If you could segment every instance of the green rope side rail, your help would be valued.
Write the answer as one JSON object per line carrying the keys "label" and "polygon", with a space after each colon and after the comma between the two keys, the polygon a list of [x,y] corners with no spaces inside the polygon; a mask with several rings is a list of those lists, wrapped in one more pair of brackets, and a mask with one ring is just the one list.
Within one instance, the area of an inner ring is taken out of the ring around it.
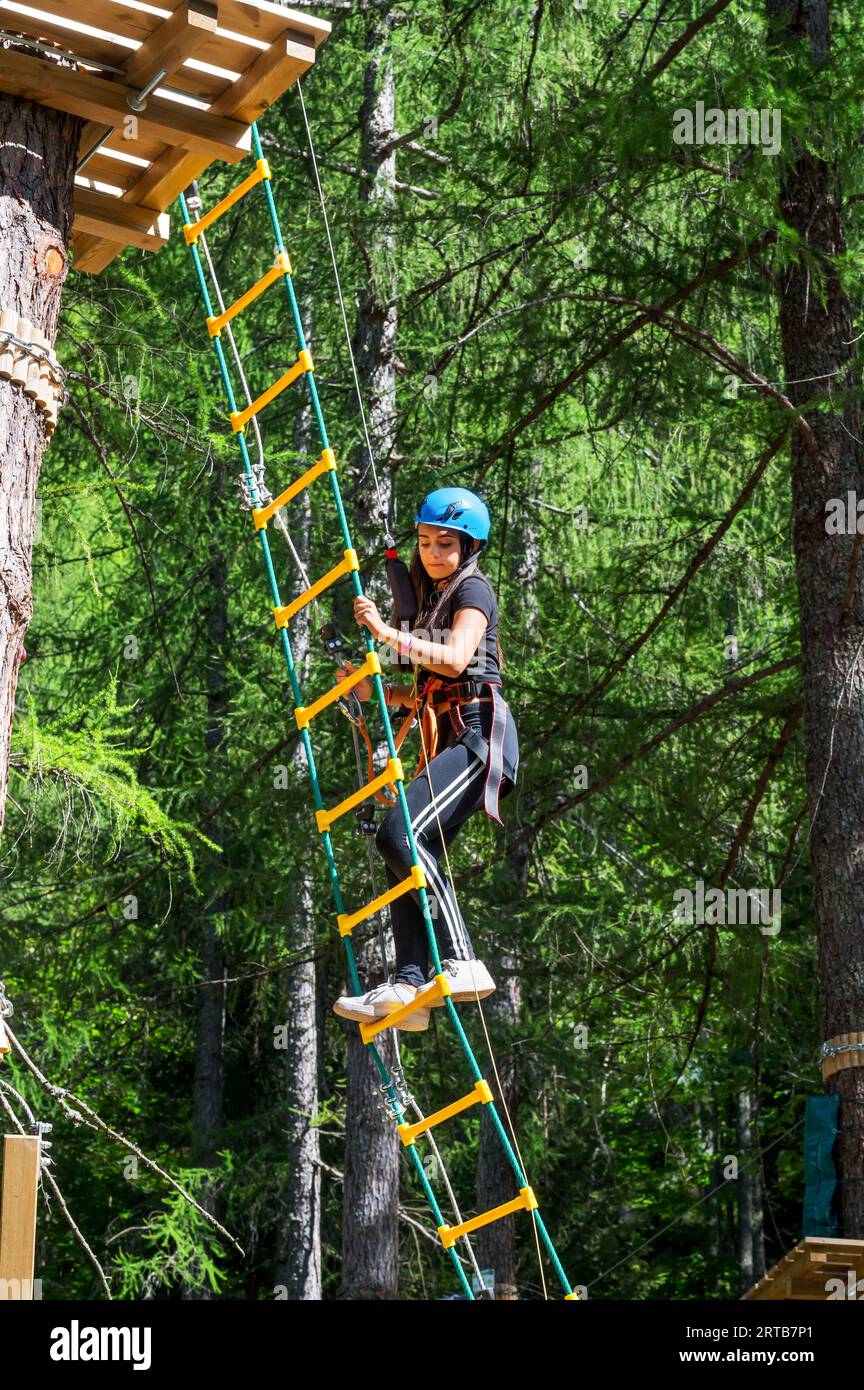
{"label": "green rope side rail", "polygon": [[[260,167],[265,165],[268,171],[261,179],[276,245],[277,256],[287,256],[267,166],[256,125],[252,125],[253,148]],[[405,1111],[394,1082],[373,1039],[367,1043],[394,1120],[399,1122]],[[491,1099],[485,1106],[521,1189],[531,1189]],[[414,1143],[405,1146],[439,1229],[447,1225]],[[530,1211],[566,1297],[576,1298],[536,1205]],[[453,1001],[448,995],[443,1001],[476,1083],[484,1081]],[[300,729],[316,810],[325,811],[308,724]],[[346,913],[329,828],[321,833],[337,913]],[[299,354],[308,350],[290,272],[281,276],[287,296]],[[397,757],[381,674],[371,674],[390,758]],[[313,370],[303,371],[322,448],[330,448]],[[278,628],[296,707],[304,705],[287,626]],[[353,549],[335,467],[328,470],[344,551]],[[283,607],[265,525],[258,530],[274,607]],[[233,383],[219,335],[212,337],[222,380],[232,414],[238,410]],[[394,781],[414,867],[421,869],[402,779]],[[252,505],[260,505],[256,479],[244,431],[236,432]],[[420,901],[436,974],[442,970],[426,889],[418,887]],[[194,240],[189,240],[195,270],[208,319],[215,315],[200,254]],[[363,992],[350,935],[343,936],[348,970],[354,993]],[[474,1299],[454,1244],[446,1248],[467,1299]],[[192,225],[185,195],[179,197],[185,226]],[[350,570],[355,595],[363,594],[358,571]],[[371,634],[363,628],[367,656],[375,655]]]}

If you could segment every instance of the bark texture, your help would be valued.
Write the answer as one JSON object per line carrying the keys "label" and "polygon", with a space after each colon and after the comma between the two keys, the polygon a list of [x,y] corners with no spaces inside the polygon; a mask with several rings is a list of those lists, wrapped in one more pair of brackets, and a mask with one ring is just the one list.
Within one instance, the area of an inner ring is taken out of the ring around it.
{"label": "bark texture", "polygon": [[[505,913],[497,930],[488,932],[482,948],[497,987],[482,1007],[490,1021],[504,1101],[518,1136],[519,1081],[515,1053],[510,1045],[521,1014],[521,986],[519,976],[518,932],[514,919]],[[539,619],[537,587],[541,558],[536,509],[526,509],[517,535],[505,538],[515,557],[510,573],[520,597],[522,630],[531,632]],[[484,1211],[510,1200],[517,1194],[516,1177],[484,1106],[481,1115],[477,1176],[478,1209]],[[495,1271],[495,1299],[505,1301],[518,1299],[515,1246],[519,1218],[508,1217],[478,1231],[476,1239],[476,1251],[481,1268]],[[511,849],[503,862],[507,883],[501,895],[502,901],[523,903],[527,897],[530,851],[527,840]],[[505,827],[496,829],[496,838],[507,840],[518,827],[518,811],[524,795],[521,782],[501,805]],[[542,493],[542,465],[535,459],[527,489],[534,495]],[[488,1076],[503,1124],[512,1142],[494,1075]],[[499,1057],[497,1043],[505,1044]],[[506,636],[502,644],[507,661]],[[503,674],[506,687],[506,665]]]}
{"label": "bark texture", "polygon": [[[781,181],[780,206],[783,218],[798,234],[808,255],[782,276],[780,317],[788,395],[797,406],[815,395],[831,398],[831,408],[805,412],[816,441],[812,447],[799,430],[791,444],[795,558],[799,599],[805,706],[806,774],[815,916],[819,943],[821,1038],[864,1030],[864,730],[864,582],[860,535],[832,535],[826,531],[826,503],[851,491],[864,498],[861,435],[860,386],[851,309],[832,260],[844,253],[843,198],[839,169],[829,153],[818,151],[825,134],[813,129],[814,150],[795,150]],[[841,1235],[864,1238],[864,1068],[838,1071],[827,1084],[843,1098],[835,1159],[841,1187]],[[831,60],[828,0],[768,0],[772,44],[808,54],[815,70]]]}
{"label": "bark texture", "polygon": [[[285,1141],[289,1172],[283,1197],[285,1214],[280,1229],[277,1262],[277,1283],[285,1288],[288,1300],[317,1301],[322,1298],[320,1225],[321,1221],[321,1181],[319,1133],[316,1125],[318,1112],[319,1062],[316,963],[313,957],[285,973],[284,995],[288,1045],[285,1054]],[[289,886],[289,907],[284,949],[291,956],[314,957],[315,885],[311,872],[304,868],[297,883]],[[291,520],[291,534],[295,547],[309,573],[311,499],[308,489],[295,502]],[[306,691],[311,635],[309,608],[293,628],[292,645],[302,690]],[[298,416],[294,439],[302,457],[313,453],[311,408],[307,406]],[[295,752],[295,774],[302,786],[309,782],[305,754],[299,740]],[[309,804],[303,801],[301,834],[308,833]],[[312,340],[310,321],[305,324],[306,339]]]}
{"label": "bark texture", "polygon": [[[392,270],[393,241],[390,213],[394,199],[395,155],[385,151],[394,134],[395,90],[391,46],[393,19],[392,9],[365,6],[367,59],[361,115],[362,167],[372,176],[360,186],[369,228],[370,284],[359,300],[355,331],[355,346],[362,393],[367,405],[370,436],[378,465],[386,460],[394,443],[396,391],[395,356],[396,310],[385,305],[395,297]],[[348,1025],[347,1035],[347,1094],[341,1297],[347,1299],[394,1299],[397,1295],[400,1144],[394,1123],[382,1115],[378,1098],[379,1075],[355,1025]],[[354,523],[359,538],[381,540],[381,521],[375,514],[379,503],[371,476],[369,454],[363,449],[355,474]],[[377,947],[370,943],[358,955],[358,966],[364,990],[384,978],[386,966]],[[399,1063],[398,1034],[395,1029],[382,1033],[375,1041],[388,1069]],[[359,632],[349,617],[349,631]]]}
{"label": "bark texture", "polygon": [[743,1086],[738,1095],[738,1147],[739,1169],[737,1183],[738,1205],[738,1257],[740,1294],[744,1293],[762,1278],[766,1272],[763,1225],[762,1192],[759,1169],[754,1161],[756,1157],[752,1120],[754,1108],[750,1090]]}
{"label": "bark texture", "polygon": [[[71,230],[74,174],[80,127],[78,119],[0,93],[0,306],[30,321],[53,345],[59,318],[62,286],[67,272],[67,247]],[[22,643],[32,615],[32,543],[37,484],[47,438],[43,413],[18,385],[0,379],[0,827],[2,831],[8,788],[8,756]]]}

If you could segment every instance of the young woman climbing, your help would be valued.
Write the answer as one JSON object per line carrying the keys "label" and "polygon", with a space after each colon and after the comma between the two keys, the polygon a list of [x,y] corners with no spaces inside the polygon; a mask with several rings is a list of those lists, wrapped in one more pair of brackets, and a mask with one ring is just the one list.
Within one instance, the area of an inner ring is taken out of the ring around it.
{"label": "young woman climbing", "polygon": [[[470,815],[481,809],[502,825],[497,803],[512,791],[518,774],[519,748],[516,724],[501,691],[503,658],[498,637],[498,603],[491,583],[478,569],[478,552],[487,544],[490,528],[489,510],[476,494],[461,488],[441,488],[425,496],[414,519],[419,539],[409,570],[417,610],[410,635],[386,624],[368,596],[355,597],[354,614],[357,623],[368,628],[374,639],[388,644],[417,666],[416,686],[385,684],[386,703],[418,712],[428,755],[405,790],[418,857],[424,872],[442,966],[456,1003],[487,997],[496,987],[486,967],[477,959],[441,860]],[[428,985],[429,944],[418,891],[414,888],[389,904],[396,951],[395,978],[359,996],[341,996],[333,1006],[337,1015],[360,1022],[379,1018],[402,1007]],[[412,860],[402,809],[397,802],[377,829],[376,842],[391,888],[409,876]],[[399,1023],[401,1029],[414,1032],[428,1029],[430,1008],[425,1005]],[[368,677],[353,690],[364,701],[374,694]],[[341,680],[353,669],[347,661],[337,672]]]}

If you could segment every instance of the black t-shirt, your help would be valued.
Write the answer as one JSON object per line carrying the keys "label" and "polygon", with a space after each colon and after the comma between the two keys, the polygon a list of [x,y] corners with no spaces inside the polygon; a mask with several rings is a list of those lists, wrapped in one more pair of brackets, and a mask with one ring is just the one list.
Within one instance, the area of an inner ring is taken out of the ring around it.
{"label": "black t-shirt", "polygon": [[[454,677],[436,677],[446,685],[473,679],[491,681],[503,695],[503,684],[497,652],[499,613],[497,599],[491,583],[484,575],[474,573],[466,578],[439,612],[431,632],[424,614],[430,614],[437,599],[431,594],[411,630],[420,638],[440,642],[449,642],[455,616],[461,608],[473,607],[483,612],[488,620],[476,653],[463,672]],[[488,756],[488,742],[491,732],[494,714],[492,704],[463,707],[462,715],[467,729],[457,737],[484,761]],[[519,763],[519,745],[515,722],[508,706],[502,754],[504,772],[512,787],[516,783]],[[436,674],[421,666],[417,672],[418,687],[422,690],[429,679]],[[446,735],[445,746],[450,746],[457,738],[456,730],[452,729]]]}
{"label": "black t-shirt", "polygon": [[[412,630],[419,639],[447,643],[450,639],[453,624],[458,610],[469,607],[481,610],[487,618],[487,624],[475,654],[462,673],[457,677],[439,676],[440,680],[449,685],[470,679],[489,680],[500,687],[502,679],[497,653],[497,641],[499,625],[499,613],[497,599],[491,583],[485,576],[475,573],[464,579],[436,617],[434,628],[430,631],[422,612],[418,615],[417,624]],[[421,688],[426,681],[435,674],[422,666],[418,673],[418,684]],[[429,613],[437,600],[430,595],[425,612]]]}

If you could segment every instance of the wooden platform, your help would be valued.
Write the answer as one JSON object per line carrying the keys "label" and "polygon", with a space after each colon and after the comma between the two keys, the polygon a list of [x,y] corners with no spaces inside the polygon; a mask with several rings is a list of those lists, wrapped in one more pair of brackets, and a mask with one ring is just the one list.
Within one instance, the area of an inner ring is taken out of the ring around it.
{"label": "wooden platform", "polygon": [[[157,250],[169,235],[168,218],[161,216],[178,195],[216,159],[238,162],[250,151],[250,125],[314,63],[316,46],[331,32],[329,22],[266,0],[164,0],[159,5],[133,0],[0,0],[0,41],[12,34],[27,36],[69,56],[59,65],[56,55],[36,56],[20,47],[0,47],[0,90],[84,118],[78,160],[73,248],[75,268],[98,274],[128,245]],[[139,93],[159,77],[142,110],[134,110]]]}
{"label": "wooden platform", "polygon": [[825,1300],[836,1291],[826,1289],[827,1280],[841,1279],[847,1298],[864,1299],[864,1284],[853,1294],[852,1290],[864,1279],[864,1240],[821,1237],[807,1237],[772,1268],[759,1283],[754,1286],[743,1296],[747,1300]]}

